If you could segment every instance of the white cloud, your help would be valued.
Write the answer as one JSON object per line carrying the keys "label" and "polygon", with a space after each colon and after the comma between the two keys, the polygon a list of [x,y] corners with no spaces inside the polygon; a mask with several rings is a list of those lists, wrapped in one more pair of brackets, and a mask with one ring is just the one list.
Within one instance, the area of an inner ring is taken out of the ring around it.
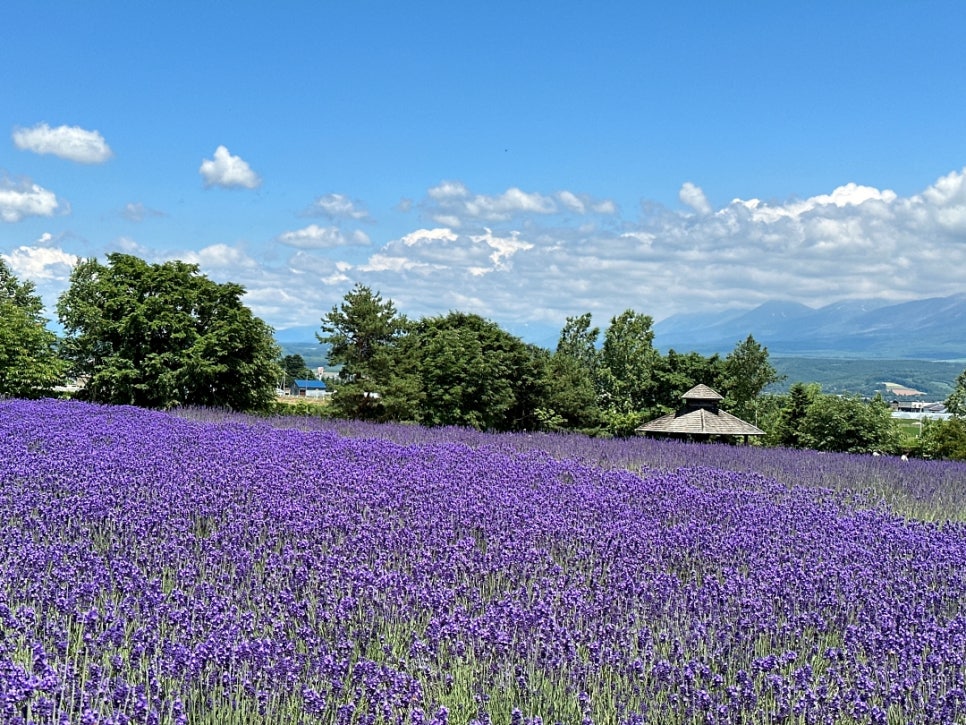
{"label": "white cloud", "polygon": [[514,321],[549,322],[559,327],[566,316],[591,311],[603,321],[629,307],[661,319],[676,312],[751,306],[770,299],[793,299],[815,307],[845,298],[872,297],[897,300],[961,292],[961,270],[966,268],[966,170],[945,176],[918,195],[900,198],[894,191],[847,183],[824,194],[782,202],[738,199],[716,211],[698,186],[682,186],[681,197],[689,206],[681,212],[647,203],[638,220],[617,219],[613,226],[560,224],[560,217],[513,218],[482,226],[488,213],[534,208],[527,199],[550,200],[560,208],[577,213],[597,203],[564,194],[491,197],[483,200],[455,181],[433,188],[426,199],[448,204],[463,224],[417,229],[374,250],[366,263],[343,270],[345,276],[374,286],[410,315],[437,314],[477,300],[475,311],[505,323]]}
{"label": "white cloud", "polygon": [[413,246],[422,242],[452,242],[458,240],[458,235],[450,229],[446,228],[437,228],[429,230],[427,229],[422,229],[414,231],[402,237],[399,241],[406,246]]}
{"label": "white cloud", "polygon": [[152,209],[148,207],[141,202],[129,202],[122,208],[121,215],[126,219],[133,222],[141,222],[148,218],[155,217],[162,217],[166,216],[163,212]]}
{"label": "white cloud", "polygon": [[203,160],[199,170],[204,180],[205,187],[211,187],[215,186],[227,188],[239,187],[251,189],[256,188],[262,183],[260,178],[240,156],[232,156],[225,146],[219,145],[215,151],[212,159]]}
{"label": "white cloud", "polygon": [[932,186],[925,190],[921,196],[913,197],[912,203],[926,209],[924,213],[930,216],[939,227],[947,231],[966,236],[966,168],[960,173],[954,172],[941,178]]}
{"label": "white cloud", "polygon": [[18,148],[40,154],[49,154],[71,161],[88,164],[98,164],[103,163],[112,157],[113,153],[103,137],[98,131],[91,131],[75,126],[61,125],[53,129],[45,122],[29,128],[18,128],[14,130],[12,137],[15,144]]}
{"label": "white cloud", "polygon": [[19,278],[28,279],[36,283],[42,280],[56,280],[60,281],[68,279],[71,271],[78,261],[78,257],[61,249],[44,247],[19,246],[9,253],[0,255]]}
{"label": "white cloud", "polygon": [[445,181],[440,184],[428,190],[428,195],[432,198],[438,200],[463,199],[469,196],[469,191],[462,183],[453,181]]}
{"label": "white cloud", "polygon": [[433,221],[446,227],[458,228],[462,226],[462,220],[457,215],[441,214],[433,214]]}
{"label": "white cloud", "polygon": [[197,251],[192,251],[180,254],[176,258],[188,263],[199,265],[203,274],[208,270],[224,270],[257,269],[259,265],[255,260],[238,248],[219,243],[205,247]]}
{"label": "white cloud", "polygon": [[690,182],[685,182],[682,186],[679,192],[679,200],[699,214],[706,215],[711,213],[712,208],[702,189]]}
{"label": "white cloud", "polygon": [[501,195],[496,197],[481,195],[477,195],[470,201],[466,202],[465,210],[469,216],[485,220],[505,220],[518,213],[549,214],[557,212],[557,206],[552,199],[538,193],[528,193],[514,187],[509,189]]}
{"label": "white cloud", "polygon": [[0,219],[7,223],[17,222],[28,216],[43,216],[50,217],[62,207],[54,193],[42,187],[27,180],[17,183],[5,177],[0,177]]}
{"label": "white cloud", "polygon": [[145,258],[151,256],[151,251],[135,240],[126,236],[122,236],[115,241],[113,246],[118,250],[123,253]]}
{"label": "white cloud", "polygon": [[582,200],[576,195],[568,191],[563,191],[558,193],[558,198],[565,207],[577,213],[582,214],[586,211],[586,206]]}
{"label": "white cloud", "polygon": [[499,195],[474,194],[462,183],[455,181],[445,181],[428,190],[426,200],[422,205],[431,219],[438,224],[453,228],[457,228],[476,222],[489,223],[506,222],[521,218],[547,216],[568,212],[584,215],[589,213],[610,215],[616,212],[616,205],[610,200],[598,200],[566,190],[550,195],[534,192],[527,192],[513,186]]}
{"label": "white cloud", "polygon": [[370,240],[366,234],[358,230],[353,231],[347,236],[336,226],[323,227],[312,224],[301,229],[282,233],[276,238],[281,244],[301,249],[324,249],[354,245],[359,246],[365,246],[370,244]]}
{"label": "white cloud", "polygon": [[399,273],[411,271],[427,274],[436,271],[446,270],[441,264],[431,264],[402,256],[378,253],[373,255],[363,264],[359,265],[358,269],[362,272],[390,272]]}
{"label": "white cloud", "polygon": [[370,218],[368,212],[360,202],[352,200],[341,194],[331,193],[317,198],[305,213],[309,215],[317,215],[326,217],[333,220],[347,219],[356,220],[366,220]]}
{"label": "white cloud", "polygon": [[595,213],[605,215],[611,215],[617,213],[617,206],[612,200],[603,200],[602,201],[596,202],[592,204],[591,208]]}
{"label": "white cloud", "polygon": [[798,201],[792,201],[782,204],[767,204],[758,199],[743,200],[737,199],[732,201],[732,206],[742,206],[751,211],[756,220],[768,223],[783,218],[800,218],[812,212],[826,208],[823,213],[828,213],[830,208],[843,209],[854,207],[870,202],[893,203],[898,197],[892,190],[880,190],[870,187],[850,183],[834,189],[831,194],[819,195]]}
{"label": "white cloud", "polygon": [[503,237],[495,235],[488,227],[483,234],[469,237],[472,241],[478,244],[484,244],[492,250],[489,257],[493,264],[493,269],[503,269],[508,259],[518,252],[532,249],[534,245],[519,238],[519,232],[514,231],[509,236]]}
{"label": "white cloud", "polygon": [[[204,272],[245,285],[254,311],[276,328],[314,324],[357,282],[371,286],[411,317],[459,310],[481,314],[507,326],[523,322],[560,329],[565,317],[590,311],[599,325],[629,307],[660,320],[676,312],[748,307],[771,299],[794,300],[814,307],[847,298],[909,299],[960,293],[966,261],[966,169],[944,176],[918,194],[905,196],[861,184],[845,184],[808,198],[782,202],[740,199],[702,214],[692,205],[676,209],[645,202],[633,218],[622,218],[615,207],[605,219],[593,208],[602,202],[575,193],[572,198],[562,192],[522,195],[528,199],[551,200],[559,214],[514,213],[496,222],[466,213],[480,198],[454,181],[438,187],[422,201],[423,220],[381,241],[331,225],[312,225],[280,234],[266,254],[268,262],[234,246],[214,244],[179,257],[200,264]],[[500,195],[477,205],[482,210],[532,208],[523,197]],[[442,210],[438,200],[446,200],[462,225],[433,225],[425,210]],[[55,239],[40,237],[34,248],[55,248]],[[692,200],[700,208],[703,196],[695,186]]]}

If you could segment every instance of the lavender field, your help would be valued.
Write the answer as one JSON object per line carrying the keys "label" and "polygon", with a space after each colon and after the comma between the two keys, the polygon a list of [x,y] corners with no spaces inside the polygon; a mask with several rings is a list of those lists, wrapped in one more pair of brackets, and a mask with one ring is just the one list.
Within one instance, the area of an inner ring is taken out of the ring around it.
{"label": "lavender field", "polygon": [[286,420],[264,421],[195,410],[172,414],[71,402],[0,402],[0,720],[7,723],[634,723],[966,723],[966,468],[958,464],[636,441],[599,441],[559,436],[488,436],[473,432]]}

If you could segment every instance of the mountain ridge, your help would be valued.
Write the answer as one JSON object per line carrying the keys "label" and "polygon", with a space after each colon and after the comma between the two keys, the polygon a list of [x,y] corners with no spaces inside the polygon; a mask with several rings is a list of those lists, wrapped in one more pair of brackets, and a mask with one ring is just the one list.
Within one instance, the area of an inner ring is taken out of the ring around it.
{"label": "mountain ridge", "polygon": [[842,357],[879,359],[966,360],[966,292],[943,297],[934,297],[898,303],[869,300],[841,301],[817,308],[786,301],[768,301],[750,310],[674,315],[654,324],[655,346],[663,350],[695,351],[704,354],[726,354],[750,334],[774,356],[825,357]]}

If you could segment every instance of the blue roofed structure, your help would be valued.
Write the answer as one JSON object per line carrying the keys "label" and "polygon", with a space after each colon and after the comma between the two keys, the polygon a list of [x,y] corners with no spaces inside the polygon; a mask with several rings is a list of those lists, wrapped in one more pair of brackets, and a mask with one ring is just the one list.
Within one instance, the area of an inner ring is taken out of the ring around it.
{"label": "blue roofed structure", "polygon": [[314,379],[295,379],[290,387],[290,393],[292,396],[311,397],[322,397],[326,391],[326,384],[322,381]]}

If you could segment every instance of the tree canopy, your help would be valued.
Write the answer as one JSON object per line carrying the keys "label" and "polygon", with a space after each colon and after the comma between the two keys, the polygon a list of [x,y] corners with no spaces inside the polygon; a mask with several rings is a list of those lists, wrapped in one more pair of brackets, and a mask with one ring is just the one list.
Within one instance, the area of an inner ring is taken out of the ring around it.
{"label": "tree canopy", "polygon": [[56,353],[56,335],[46,328],[47,319],[42,316],[43,304],[32,283],[28,281],[20,282],[5,263],[0,258],[0,396],[32,398],[50,394],[54,386],[59,383],[66,367]]}
{"label": "tree canopy", "polygon": [[855,396],[843,396],[816,394],[808,406],[798,428],[799,441],[802,447],[818,450],[857,453],[870,453],[875,451],[892,452],[898,441],[896,428],[888,405],[879,397],[871,401],[865,401]]}
{"label": "tree canopy", "polygon": [[62,351],[73,373],[86,379],[80,396],[91,401],[159,408],[186,405],[209,406],[248,411],[264,410],[270,405],[281,371],[277,364],[280,353],[269,326],[240,301],[245,289],[236,283],[219,284],[200,274],[197,266],[176,260],[154,265],[131,255],[109,254],[105,265],[92,258],[78,264],[71,275],[70,286],[58,300],[57,311],[65,332]]}
{"label": "tree canopy", "polygon": [[[612,318],[602,335],[589,313],[567,318],[553,353],[520,340],[479,315],[456,312],[411,322],[398,313],[393,303],[366,286],[357,284],[323,319],[318,341],[329,344],[328,363],[342,366],[341,379],[332,403],[332,414],[347,417],[418,422],[429,425],[463,425],[496,430],[573,430],[593,434],[630,435],[642,421],[678,408],[684,392],[699,383],[715,386],[732,379],[735,398],[746,403],[777,377],[766,352],[750,335],[724,362],[718,355],[682,354],[670,350],[666,358],[654,348],[653,318],[630,309]],[[753,379],[747,384],[739,378],[746,372]]]}
{"label": "tree canopy", "polygon": [[452,312],[447,315],[424,319],[415,325],[412,333],[419,355],[414,365],[421,388],[418,422],[430,425],[463,425],[485,430],[516,430],[537,428],[535,411],[543,397],[542,386],[546,357],[494,323],[474,314]]}
{"label": "tree canopy", "polygon": [[728,354],[723,363],[721,390],[726,399],[726,406],[737,416],[755,423],[755,403],[762,392],[768,385],[783,380],[770,362],[767,347],[763,347],[749,334],[745,340],[741,342]]}
{"label": "tree canopy", "polygon": [[322,334],[317,336],[319,342],[329,346],[327,358],[330,365],[342,365],[339,375],[340,383],[332,402],[335,413],[346,417],[373,420],[394,420],[413,403],[416,392],[407,374],[407,365],[401,361],[404,336],[409,326],[405,317],[399,314],[391,300],[383,300],[381,294],[364,285],[358,284],[344,296],[343,301],[322,317]]}

